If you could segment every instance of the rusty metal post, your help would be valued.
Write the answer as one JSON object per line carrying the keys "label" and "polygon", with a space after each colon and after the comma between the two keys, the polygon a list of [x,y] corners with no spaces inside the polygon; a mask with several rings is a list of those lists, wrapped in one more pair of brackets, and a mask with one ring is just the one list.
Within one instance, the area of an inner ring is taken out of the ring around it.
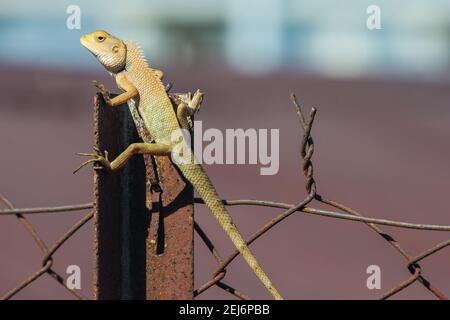
{"label": "rusty metal post", "polygon": [[[186,183],[167,157],[156,158],[135,156],[118,172],[99,172],[94,175],[95,255],[94,294],[96,299],[193,299],[193,190],[191,185]],[[132,142],[142,142],[127,106],[112,108],[105,106],[102,98],[98,96],[94,100],[95,110],[94,120],[95,144],[100,150],[108,150],[112,160]]]}

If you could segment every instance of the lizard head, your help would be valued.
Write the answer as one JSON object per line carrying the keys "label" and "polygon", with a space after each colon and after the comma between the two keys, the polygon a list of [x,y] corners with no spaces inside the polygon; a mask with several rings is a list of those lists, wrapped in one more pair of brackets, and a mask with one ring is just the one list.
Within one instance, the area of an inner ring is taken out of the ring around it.
{"label": "lizard head", "polygon": [[102,30],[98,30],[91,33],[83,35],[80,39],[81,44],[89,50],[107,70],[113,73],[117,73],[123,70],[126,64],[126,52],[127,52],[125,43],[120,39]]}

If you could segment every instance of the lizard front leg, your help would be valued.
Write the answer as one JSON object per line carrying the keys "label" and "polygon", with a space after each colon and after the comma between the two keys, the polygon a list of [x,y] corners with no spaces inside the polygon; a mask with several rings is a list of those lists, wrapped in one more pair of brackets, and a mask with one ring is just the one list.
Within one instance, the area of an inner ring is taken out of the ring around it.
{"label": "lizard front leg", "polygon": [[125,91],[119,95],[111,99],[109,91],[107,90],[105,86],[94,80],[93,83],[100,91],[106,104],[113,107],[116,106],[121,105],[125,103],[129,100],[135,97],[139,94],[135,86],[127,79],[125,75],[119,74],[116,77],[116,81],[119,87]]}
{"label": "lizard front leg", "polygon": [[94,148],[95,153],[78,153],[78,155],[83,156],[88,156],[93,158],[81,164],[73,173],[75,173],[86,165],[90,163],[100,163],[101,166],[95,166],[94,169],[105,169],[110,171],[114,171],[119,169],[124,166],[133,155],[138,154],[148,154],[154,156],[166,156],[171,155],[172,147],[168,145],[159,143],[134,143],[129,145],[125,151],[124,151],[111,162],[109,161],[108,157],[108,153],[106,150],[103,154],[98,148]]}

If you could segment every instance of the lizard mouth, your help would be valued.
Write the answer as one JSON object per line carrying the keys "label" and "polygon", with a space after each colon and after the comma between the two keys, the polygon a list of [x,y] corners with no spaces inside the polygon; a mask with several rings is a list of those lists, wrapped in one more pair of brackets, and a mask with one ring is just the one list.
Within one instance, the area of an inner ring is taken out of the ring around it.
{"label": "lizard mouth", "polygon": [[86,35],[82,35],[80,38],[80,43],[84,46],[86,46],[87,38],[86,40]]}
{"label": "lizard mouth", "polygon": [[97,56],[97,55],[91,48],[91,42],[88,34],[87,34],[80,36],[80,43],[90,52],[95,56]]}

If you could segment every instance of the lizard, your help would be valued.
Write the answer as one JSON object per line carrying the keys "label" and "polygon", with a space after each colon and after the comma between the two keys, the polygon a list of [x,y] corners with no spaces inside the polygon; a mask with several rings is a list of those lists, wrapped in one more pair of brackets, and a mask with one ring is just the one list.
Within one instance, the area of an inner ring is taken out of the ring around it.
{"label": "lizard", "polygon": [[[94,153],[79,153],[79,155],[92,157],[78,168],[92,162],[97,165],[93,169],[103,169],[107,171],[114,171],[120,169],[134,154],[148,154],[154,156],[172,156],[172,160],[184,176],[193,186],[253,271],[275,299],[282,300],[281,296],[253,255],[244,239],[241,235],[208,176],[196,158],[191,147],[183,148],[183,158],[191,161],[174,161],[173,152],[175,147],[173,139],[173,133],[181,129],[188,129],[190,125],[189,116],[198,105],[202,95],[198,90],[191,99],[190,95],[179,101],[177,111],[174,110],[172,102],[162,81],[163,72],[150,67],[141,50],[136,43],[118,38],[101,29],[81,36],[80,41],[83,46],[96,57],[99,62],[115,79],[117,86],[124,92],[110,99],[109,93],[104,86],[98,84],[107,106],[115,107],[127,103],[131,110],[136,110],[140,117],[138,125],[144,126],[152,138],[152,142],[135,143],[131,144],[111,162],[106,151],[102,152],[94,147]],[[193,106],[188,106],[191,101]]]}

